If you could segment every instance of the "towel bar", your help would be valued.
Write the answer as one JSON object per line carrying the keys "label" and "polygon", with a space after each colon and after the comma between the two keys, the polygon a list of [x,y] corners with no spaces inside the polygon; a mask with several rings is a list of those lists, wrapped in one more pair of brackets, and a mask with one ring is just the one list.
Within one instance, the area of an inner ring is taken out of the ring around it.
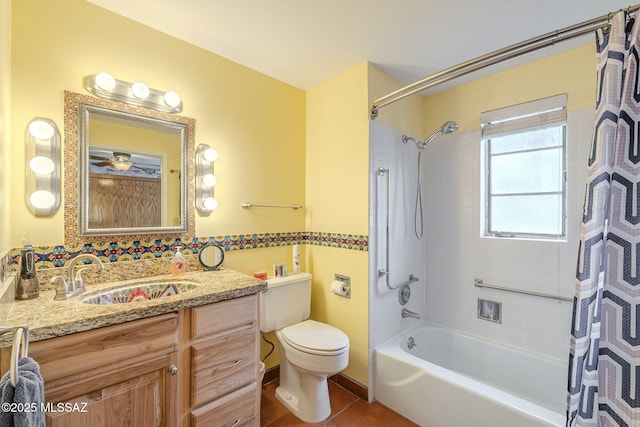
{"label": "towel bar", "polygon": [[19,327],[0,328],[0,336],[10,332],[14,332],[10,363],[10,376],[11,384],[16,387],[18,375],[18,363],[20,358],[28,357],[28,326],[17,326]]}
{"label": "towel bar", "polygon": [[302,207],[301,205],[297,204],[260,204],[252,203],[246,202],[248,203],[243,203],[242,202],[241,207],[245,209],[255,207],[277,208],[290,208],[294,210],[301,209]]}

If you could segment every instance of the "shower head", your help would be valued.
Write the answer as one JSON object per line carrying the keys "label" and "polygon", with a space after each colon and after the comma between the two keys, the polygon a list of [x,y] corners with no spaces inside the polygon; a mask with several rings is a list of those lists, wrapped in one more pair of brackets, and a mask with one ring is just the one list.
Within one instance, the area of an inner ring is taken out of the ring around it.
{"label": "shower head", "polygon": [[444,124],[425,140],[421,140],[407,135],[403,135],[402,140],[405,144],[410,141],[415,143],[419,151],[421,151],[437,136],[441,133],[444,135],[450,134],[458,130],[459,126],[456,122],[452,121],[448,121],[444,123]]}
{"label": "shower head", "polygon": [[447,135],[452,133],[458,130],[459,126],[456,122],[452,121],[447,121],[428,138],[425,141],[425,145],[431,142],[438,134],[442,133],[443,135]]}
{"label": "shower head", "polygon": [[447,135],[452,133],[458,130],[459,129],[459,125],[454,121],[446,121],[441,128],[443,135]]}

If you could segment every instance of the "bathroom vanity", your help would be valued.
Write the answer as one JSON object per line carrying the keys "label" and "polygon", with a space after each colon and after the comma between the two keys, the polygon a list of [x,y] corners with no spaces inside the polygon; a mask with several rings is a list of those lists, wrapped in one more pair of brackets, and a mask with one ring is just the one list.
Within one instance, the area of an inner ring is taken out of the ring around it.
{"label": "bathroom vanity", "polygon": [[[259,426],[259,406],[257,377],[259,356],[258,293],[267,285],[250,277],[228,270],[187,273],[180,277],[200,284],[194,291],[157,300],[102,306],[81,302],[82,296],[74,300],[54,301],[52,290],[43,292],[37,300],[15,301],[9,323],[29,324],[30,340],[29,353],[40,365],[45,384],[45,401],[50,409],[46,414],[47,426],[105,426],[112,425],[207,426],[214,425]],[[4,343],[0,353],[3,373],[8,365],[9,349]],[[67,316],[60,318],[56,329],[55,319],[58,310],[64,310]],[[71,332],[74,327],[83,331]],[[31,311],[39,303],[37,312]]]}

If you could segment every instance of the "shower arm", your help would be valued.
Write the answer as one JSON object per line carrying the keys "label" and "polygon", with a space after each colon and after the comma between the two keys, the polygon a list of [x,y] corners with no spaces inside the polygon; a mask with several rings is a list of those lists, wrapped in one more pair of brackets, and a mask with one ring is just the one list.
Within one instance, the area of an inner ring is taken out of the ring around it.
{"label": "shower arm", "polygon": [[377,175],[385,176],[386,186],[386,268],[378,269],[378,277],[386,277],[386,285],[389,290],[394,290],[418,281],[420,280],[411,273],[408,280],[395,285],[390,284],[390,278],[389,266],[390,262],[389,239],[390,232],[389,219],[390,218],[389,211],[390,187],[389,168],[378,167]]}

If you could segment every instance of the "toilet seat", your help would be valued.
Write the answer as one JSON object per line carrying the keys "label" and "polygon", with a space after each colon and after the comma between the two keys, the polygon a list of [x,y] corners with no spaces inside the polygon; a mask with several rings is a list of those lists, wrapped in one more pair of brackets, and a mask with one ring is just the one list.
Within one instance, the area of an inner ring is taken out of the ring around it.
{"label": "toilet seat", "polygon": [[324,356],[329,356],[338,355],[345,352],[349,346],[349,340],[346,334],[338,328],[319,322],[311,320],[307,320],[302,322],[286,327],[281,330],[281,336],[286,343],[297,350],[307,353]]}

